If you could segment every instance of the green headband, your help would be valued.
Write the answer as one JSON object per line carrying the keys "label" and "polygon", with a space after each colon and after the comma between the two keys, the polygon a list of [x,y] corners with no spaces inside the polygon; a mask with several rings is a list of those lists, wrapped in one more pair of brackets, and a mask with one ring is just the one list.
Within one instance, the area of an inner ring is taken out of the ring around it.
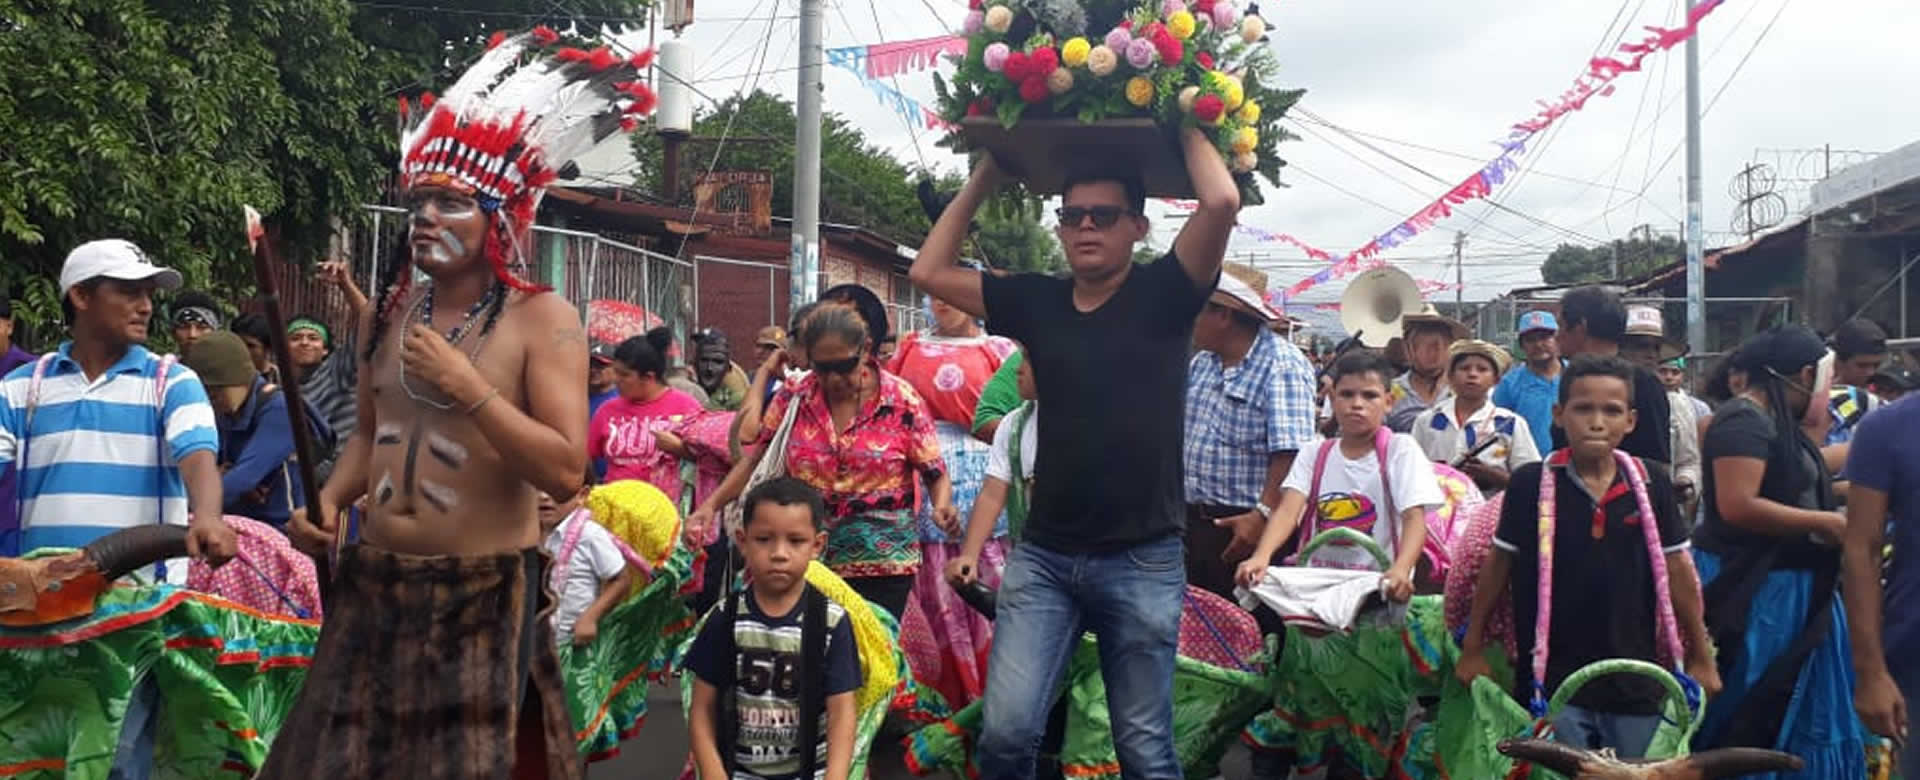
{"label": "green headband", "polygon": [[297,317],[288,324],[287,331],[288,336],[300,330],[310,330],[318,333],[325,344],[331,344],[330,332],[324,324],[314,319],[303,317]]}

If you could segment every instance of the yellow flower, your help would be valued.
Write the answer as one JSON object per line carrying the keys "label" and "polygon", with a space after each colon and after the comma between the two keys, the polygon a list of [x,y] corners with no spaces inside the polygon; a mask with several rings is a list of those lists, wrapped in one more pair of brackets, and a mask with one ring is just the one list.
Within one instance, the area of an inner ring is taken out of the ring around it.
{"label": "yellow flower", "polygon": [[1087,62],[1091,48],[1089,42],[1083,37],[1076,37],[1067,41],[1061,48],[1061,62],[1068,67],[1079,67]]}
{"label": "yellow flower", "polygon": [[1237,109],[1243,104],[1245,99],[1243,85],[1239,79],[1230,75],[1225,75],[1220,86],[1222,97],[1227,111],[1233,111]]}
{"label": "yellow flower", "polygon": [[1250,101],[1243,103],[1237,114],[1237,118],[1242,122],[1251,125],[1259,121],[1261,114],[1260,104]]}
{"label": "yellow flower", "polygon": [[1252,127],[1241,127],[1234,136],[1232,140],[1232,147],[1235,152],[1244,154],[1252,151],[1258,144],[1259,138],[1257,130]]}
{"label": "yellow flower", "polygon": [[1166,23],[1166,30],[1177,40],[1188,40],[1196,30],[1196,20],[1189,11],[1181,10],[1168,17]]}
{"label": "yellow flower", "polygon": [[1150,104],[1154,95],[1154,88],[1151,81],[1141,76],[1135,76],[1128,81],[1126,87],[1126,98],[1134,106],[1144,108]]}

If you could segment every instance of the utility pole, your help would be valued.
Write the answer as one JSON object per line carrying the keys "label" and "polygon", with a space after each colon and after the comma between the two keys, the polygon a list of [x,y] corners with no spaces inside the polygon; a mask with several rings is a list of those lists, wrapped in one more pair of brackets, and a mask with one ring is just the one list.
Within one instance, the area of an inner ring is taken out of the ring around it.
{"label": "utility pole", "polygon": [[795,309],[819,295],[819,271],[820,265],[819,226],[822,104],[823,98],[823,0],[801,0],[800,27],[800,66],[798,78],[794,197],[790,260],[790,306]]}
{"label": "utility pole", "polygon": [[[1695,352],[1707,352],[1704,292],[1704,266],[1702,190],[1701,99],[1699,72],[1699,31],[1686,40],[1685,58],[1686,112],[1686,260],[1687,340]],[[1698,0],[1688,0],[1689,10],[1698,4]]]}
{"label": "utility pole", "polygon": [[1464,305],[1463,252],[1466,240],[1466,233],[1457,231],[1454,246],[1454,252],[1456,263],[1456,307],[1454,313],[1456,319],[1462,316]]}

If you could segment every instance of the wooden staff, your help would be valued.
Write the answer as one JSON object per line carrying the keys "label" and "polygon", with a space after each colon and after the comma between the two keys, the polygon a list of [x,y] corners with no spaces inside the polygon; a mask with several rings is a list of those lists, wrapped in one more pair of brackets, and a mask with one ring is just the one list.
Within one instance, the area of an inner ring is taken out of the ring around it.
{"label": "wooden staff", "polygon": [[[302,484],[306,506],[310,514],[320,511],[320,486],[316,480],[314,443],[300,384],[295,380],[296,375],[287,337],[285,322],[278,295],[274,269],[279,260],[271,242],[267,240],[259,213],[252,206],[245,206],[246,232],[252,257],[259,300],[263,306],[270,333],[273,359],[282,379],[281,392],[285,398],[294,440],[296,465]],[[337,556],[339,543],[337,534],[334,552]],[[318,518],[309,518],[317,523]]]}

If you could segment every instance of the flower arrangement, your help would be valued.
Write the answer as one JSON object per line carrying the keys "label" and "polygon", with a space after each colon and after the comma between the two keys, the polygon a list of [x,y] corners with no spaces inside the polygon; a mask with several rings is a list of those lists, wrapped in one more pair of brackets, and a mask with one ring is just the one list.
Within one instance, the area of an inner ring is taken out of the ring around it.
{"label": "flower arrangement", "polygon": [[[934,74],[941,118],[960,126],[969,118],[991,117],[1010,130],[1022,120],[1076,118],[1084,124],[1123,118],[1152,118],[1165,128],[1198,127],[1211,138],[1238,179],[1245,204],[1260,203],[1256,172],[1277,186],[1284,161],[1275,153],[1278,143],[1296,138],[1277,123],[1305,91],[1277,87],[1278,62],[1266,42],[1267,25],[1256,13],[1243,11],[1234,0],[973,0],[963,28],[969,44],[965,55],[953,58],[957,68],[951,82]],[[963,145],[964,128],[948,139],[949,145]]]}

